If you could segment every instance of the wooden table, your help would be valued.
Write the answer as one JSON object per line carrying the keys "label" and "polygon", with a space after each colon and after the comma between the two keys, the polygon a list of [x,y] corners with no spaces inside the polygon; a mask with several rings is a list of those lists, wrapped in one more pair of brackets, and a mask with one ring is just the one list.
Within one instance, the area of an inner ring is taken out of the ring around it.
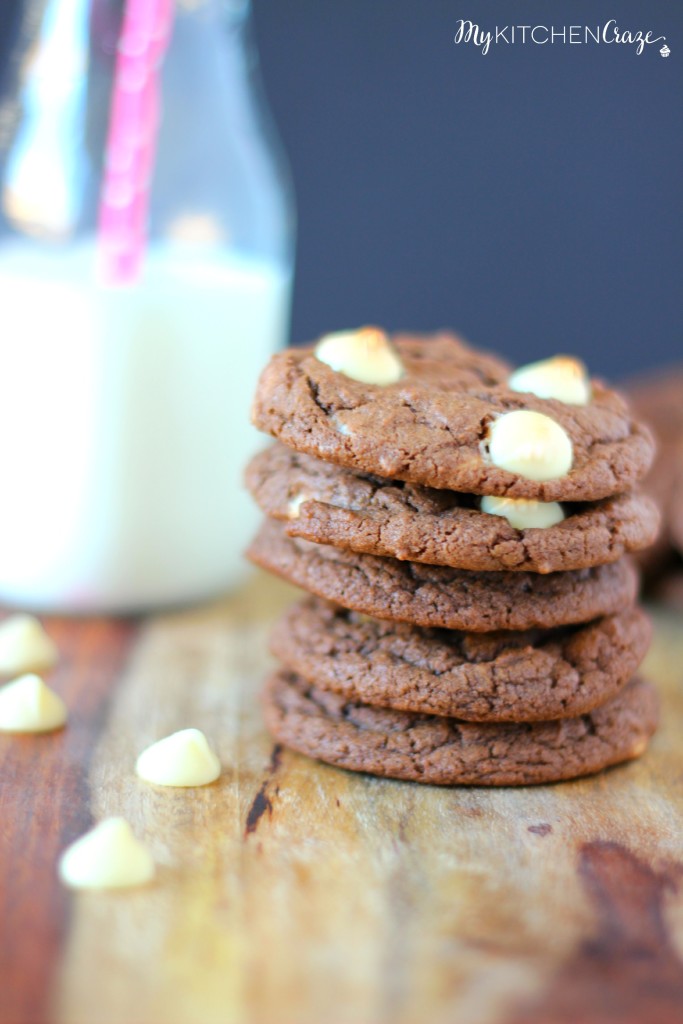
{"label": "wooden table", "polygon": [[[576,783],[515,790],[439,789],[352,775],[273,747],[261,724],[256,693],[267,665],[266,628],[293,593],[282,584],[257,576],[240,594],[224,603],[140,621],[46,621],[64,656],[51,681],[70,703],[71,721],[63,733],[39,737],[0,737],[0,842],[2,958],[1,1024],[512,1024],[666,1024],[683,1021],[683,640],[680,616],[658,610],[655,642],[645,667],[663,691],[663,725],[650,751],[640,762]],[[157,881],[147,889],[70,895],[55,880],[57,854],[99,817],[123,814],[151,847],[160,866]],[[137,780],[133,768],[137,752],[161,735],[189,725],[201,727],[215,743],[226,770],[216,785],[193,791],[156,790]]]}

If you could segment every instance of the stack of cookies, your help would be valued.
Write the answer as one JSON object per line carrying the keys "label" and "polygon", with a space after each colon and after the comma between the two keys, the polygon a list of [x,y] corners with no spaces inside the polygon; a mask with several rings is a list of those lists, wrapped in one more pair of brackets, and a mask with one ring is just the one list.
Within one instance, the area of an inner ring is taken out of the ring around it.
{"label": "stack of cookies", "polygon": [[649,644],[649,623],[636,602],[637,574],[628,555],[653,543],[658,517],[653,501],[634,490],[653,459],[653,442],[647,429],[634,422],[622,397],[588,378],[581,363],[562,356],[513,371],[501,359],[473,350],[451,335],[389,337],[375,328],[325,336],[316,346],[278,353],[262,374],[253,409],[254,423],[278,441],[250,462],[246,483],[268,518],[248,551],[252,561],[310,592],[274,628],[271,648],[284,666],[269,679],[265,693],[265,719],[275,738],[291,748],[347,769],[431,783],[505,785],[540,783],[581,776],[642,754],[657,722],[656,696],[635,674]]}

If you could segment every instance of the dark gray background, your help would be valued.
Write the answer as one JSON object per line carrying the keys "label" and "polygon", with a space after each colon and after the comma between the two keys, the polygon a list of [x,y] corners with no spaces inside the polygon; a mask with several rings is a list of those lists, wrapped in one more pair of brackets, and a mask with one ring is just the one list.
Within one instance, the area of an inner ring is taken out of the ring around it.
{"label": "dark gray background", "polygon": [[[254,0],[255,27],[268,96],[290,159],[298,200],[298,260],[293,313],[293,338],[298,342],[328,330],[374,321],[392,328],[430,329],[450,324],[472,339],[522,361],[556,351],[580,352],[595,371],[613,377],[683,356],[681,324],[683,131],[683,4],[675,0],[565,2],[407,0]],[[620,26],[665,35],[672,52],[665,60],[653,45],[640,58],[627,46],[498,46],[487,56],[452,41],[461,16],[482,24],[600,24],[615,17]]]}

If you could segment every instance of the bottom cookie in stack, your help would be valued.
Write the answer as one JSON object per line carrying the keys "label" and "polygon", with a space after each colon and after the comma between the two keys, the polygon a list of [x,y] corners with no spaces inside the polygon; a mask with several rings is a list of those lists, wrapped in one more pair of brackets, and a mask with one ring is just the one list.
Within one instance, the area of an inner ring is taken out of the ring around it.
{"label": "bottom cookie in stack", "polygon": [[267,682],[264,701],[266,723],[273,736],[291,749],[337,766],[387,777],[443,785],[527,785],[560,781],[587,775],[642,754],[657,723],[657,700],[652,686],[638,679],[631,680],[617,695],[592,712],[573,718],[531,723],[472,723],[456,719],[390,710],[350,701],[338,694],[319,688],[287,670],[275,673]]}

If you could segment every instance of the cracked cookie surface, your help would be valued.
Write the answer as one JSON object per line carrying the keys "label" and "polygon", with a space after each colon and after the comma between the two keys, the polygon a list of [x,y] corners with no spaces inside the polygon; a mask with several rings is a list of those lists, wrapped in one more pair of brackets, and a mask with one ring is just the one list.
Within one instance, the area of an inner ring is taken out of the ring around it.
{"label": "cracked cookie surface", "polygon": [[371,707],[310,685],[294,673],[280,670],[268,680],[264,697],[264,713],[269,731],[280,742],[304,754],[352,771],[432,784],[521,785],[548,783],[587,775],[642,754],[657,723],[657,698],[652,686],[640,680],[632,680],[617,695],[597,709],[579,717],[540,723],[474,723]]}
{"label": "cracked cookie surface", "polygon": [[[496,358],[474,352],[454,337],[445,334],[432,337],[397,336],[394,341],[407,373],[399,382],[385,386],[363,384],[336,372],[314,357],[312,349],[292,349],[275,355],[261,376],[252,410],[254,425],[297,450],[358,471],[439,489],[551,501],[594,501],[627,491],[647,472],[655,449],[648,429],[634,421],[622,396],[594,381],[592,402],[585,406],[574,406],[510,390],[505,383],[509,368]],[[496,417],[519,408],[542,412],[559,423],[571,439],[574,457],[571,471],[558,479],[534,481],[493,466],[487,455],[486,438],[489,426]]]}
{"label": "cracked cookie surface", "polygon": [[246,553],[253,562],[311,593],[341,606],[379,618],[407,622],[417,625],[478,632],[548,628],[588,621],[632,605],[637,591],[637,573],[627,559],[595,568],[542,575],[525,572],[475,572],[358,553],[287,537],[284,524],[271,519],[265,522]]}
{"label": "cracked cookie surface", "polygon": [[646,548],[656,537],[659,517],[655,503],[643,494],[628,494],[586,505],[567,506],[567,517],[556,525],[542,529],[515,530],[504,518],[479,511],[473,496],[364,475],[277,444],[256,455],[247,468],[246,481],[249,489],[265,514],[287,521],[287,535],[348,548],[355,551],[431,564],[486,571],[505,570],[547,572],[584,568],[615,561],[624,554]]}
{"label": "cracked cookie surface", "polygon": [[368,618],[314,598],[308,598],[289,608],[271,633],[270,650],[289,669],[316,686],[365,704],[474,721],[543,721],[580,715],[609,700],[634,674],[646,653],[652,632],[646,614],[636,606],[584,626],[547,631],[475,633],[420,628]]}

